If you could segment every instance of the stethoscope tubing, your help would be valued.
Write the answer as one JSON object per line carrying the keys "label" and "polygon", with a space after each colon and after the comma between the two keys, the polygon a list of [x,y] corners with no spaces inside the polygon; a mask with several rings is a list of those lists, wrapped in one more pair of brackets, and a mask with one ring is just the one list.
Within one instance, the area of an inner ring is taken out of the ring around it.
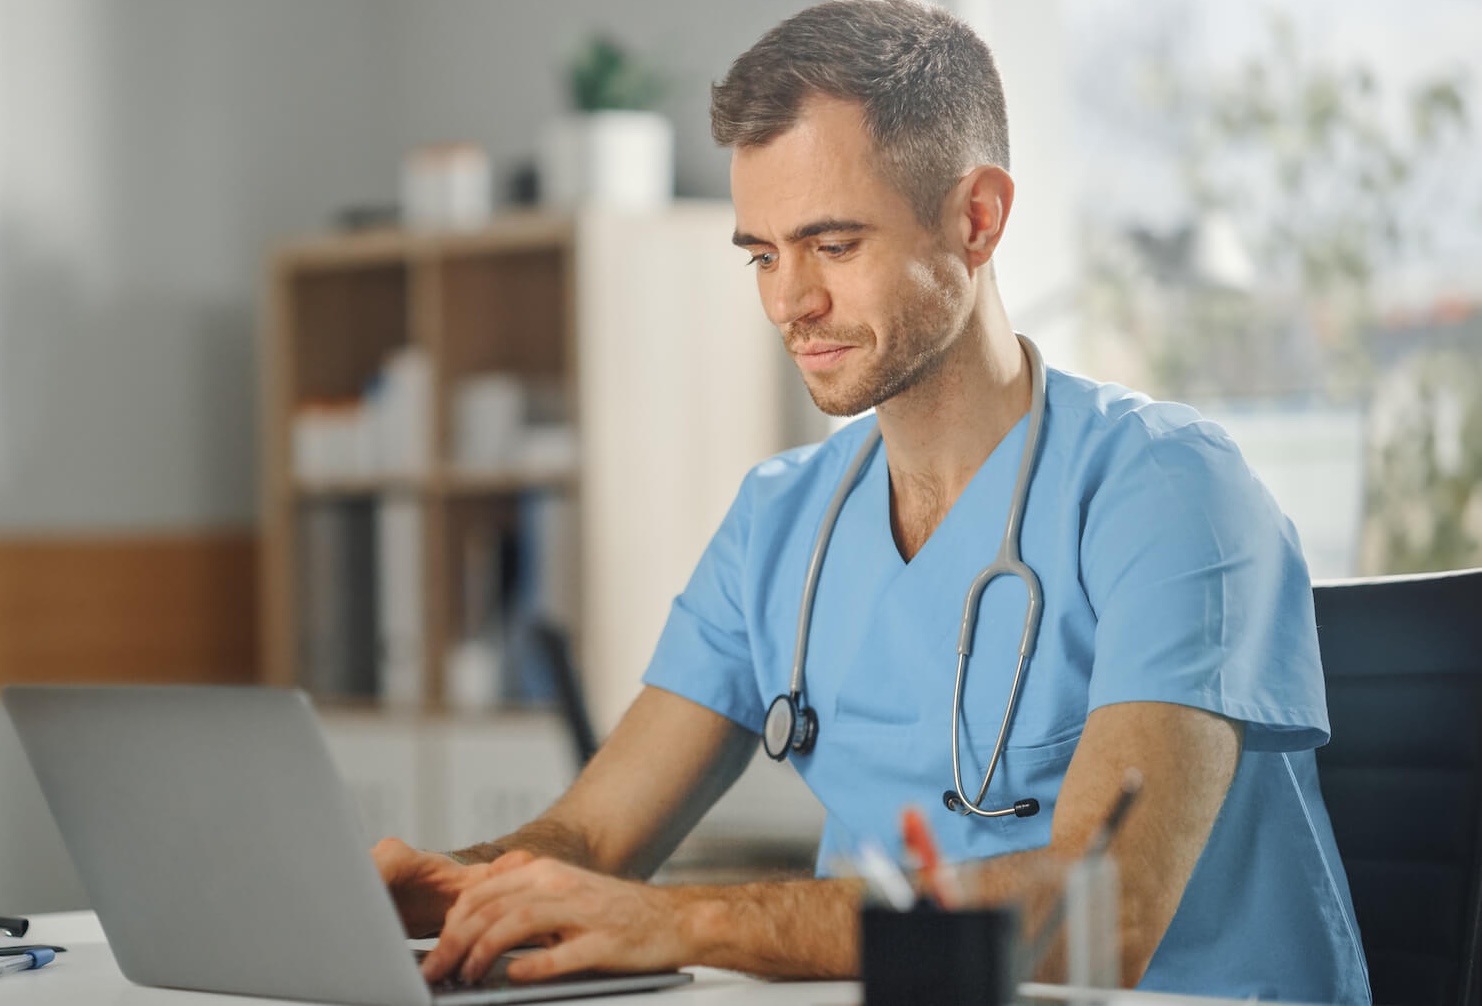
{"label": "stethoscope tubing", "polygon": [[806,653],[809,641],[814,602],[825,556],[838,516],[882,437],[878,424],[870,433],[850,464],[824,515],[809,562],[798,622],[797,638],[789,687],[790,695],[795,699],[801,698],[804,682]]}
{"label": "stethoscope tubing", "polygon": [[[1027,816],[1039,809],[1036,800],[1020,801],[1009,807],[985,810],[982,805],[1000,762],[1015,713],[1023,679],[1037,639],[1043,603],[1042,588],[1037,576],[1020,555],[1020,534],[1045,414],[1046,379],[1042,358],[1032,340],[1019,335],[1030,369],[1031,399],[1026,437],[999,549],[994,561],[976,576],[966,595],[957,648],[958,656],[952,715],[951,748],[955,793],[947,793],[948,804],[960,813],[982,817]],[[971,654],[981,596],[990,583],[1002,575],[1020,579],[1026,586],[1027,604],[1015,670],[995,744],[976,800],[967,799],[961,776],[960,729],[967,665]],[[797,637],[789,685],[792,724],[804,708],[805,668],[814,603],[826,553],[838,516],[882,438],[878,423],[855,454],[824,514],[809,561],[799,613]],[[782,758],[786,750],[774,754]]]}
{"label": "stethoscope tubing", "polygon": [[[996,559],[978,574],[966,595],[957,650],[958,658],[954,692],[951,744],[954,785],[959,812],[982,817],[999,817],[1017,814],[1016,806],[987,810],[981,808],[1004,749],[1016,708],[1024,673],[1036,643],[1043,603],[1042,590],[1038,577],[1021,558],[1020,533],[1043,423],[1046,380],[1042,360],[1034,343],[1020,335],[1030,365],[1031,401],[1026,437],[1002,539]],[[1020,578],[1027,591],[1027,604],[1015,668],[1003,716],[977,799],[968,800],[962,782],[960,754],[960,731],[967,664],[971,654],[981,596],[991,582],[1001,576]]]}

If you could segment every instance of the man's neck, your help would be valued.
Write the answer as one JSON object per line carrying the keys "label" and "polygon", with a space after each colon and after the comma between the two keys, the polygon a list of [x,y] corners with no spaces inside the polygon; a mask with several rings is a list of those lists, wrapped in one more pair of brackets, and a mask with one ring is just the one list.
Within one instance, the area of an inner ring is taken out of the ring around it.
{"label": "man's neck", "polygon": [[971,325],[935,374],[877,409],[890,472],[892,531],[901,554],[908,562],[924,544],[993,450],[1028,410],[1031,394],[1028,362],[995,292],[990,286]]}

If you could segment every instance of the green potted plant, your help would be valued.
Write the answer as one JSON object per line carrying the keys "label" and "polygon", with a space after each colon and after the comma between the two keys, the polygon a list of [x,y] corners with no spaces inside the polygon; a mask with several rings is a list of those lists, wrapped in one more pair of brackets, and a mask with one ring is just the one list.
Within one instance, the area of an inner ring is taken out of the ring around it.
{"label": "green potted plant", "polygon": [[650,209],[666,205],[673,196],[673,126],[667,118],[653,109],[664,91],[663,77],[608,36],[593,36],[566,68],[566,85],[574,112],[554,119],[542,130],[538,153],[542,202],[562,208],[593,204],[628,209]]}

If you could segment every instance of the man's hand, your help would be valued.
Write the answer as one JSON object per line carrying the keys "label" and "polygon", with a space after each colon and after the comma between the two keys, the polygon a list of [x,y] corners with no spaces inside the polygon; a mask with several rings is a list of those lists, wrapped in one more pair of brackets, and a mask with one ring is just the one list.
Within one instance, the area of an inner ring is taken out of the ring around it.
{"label": "man's hand", "polygon": [[626,878],[648,876],[746,766],[757,748],[757,736],[721,715],[662,689],[646,688],[569,791],[535,822],[490,844],[459,851],[462,857],[491,861],[463,867],[443,854],[419,852],[394,839],[377,844],[373,855],[410,935],[442,935],[438,948],[424,960],[424,974],[435,980],[457,973],[480,977],[501,952],[527,942],[545,946],[509,966],[512,979],[531,980],[582,969],[641,971],[704,965],[783,978],[840,978],[857,974],[859,885],[851,881],[796,880],[716,887],[649,886]]}
{"label": "man's hand", "polygon": [[551,858],[536,858],[522,850],[506,854],[488,865],[466,868],[480,877],[465,888],[447,912],[439,943],[422,963],[423,976],[434,982],[456,972],[466,983],[481,979],[503,951],[533,943],[546,946],[510,962],[508,973],[512,980],[532,981],[580,970],[661,971],[694,962],[700,953],[687,937],[683,891],[598,874]]}
{"label": "man's hand", "polygon": [[445,916],[463,889],[481,877],[484,867],[466,867],[442,854],[416,850],[399,839],[387,838],[377,843],[372,850],[372,858],[391,894],[408,936],[415,937],[435,936],[443,928]]}

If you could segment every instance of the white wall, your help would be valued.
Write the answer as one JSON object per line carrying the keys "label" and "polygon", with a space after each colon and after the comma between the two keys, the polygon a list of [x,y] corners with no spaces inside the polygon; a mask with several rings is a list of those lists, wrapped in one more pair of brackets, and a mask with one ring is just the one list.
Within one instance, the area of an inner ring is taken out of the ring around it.
{"label": "white wall", "polygon": [[[255,311],[263,255],[275,242],[323,227],[336,207],[394,200],[401,152],[413,144],[456,138],[484,143],[501,173],[531,156],[539,124],[565,106],[560,69],[583,39],[603,30],[668,69],[672,87],[662,109],[676,122],[679,194],[726,197],[728,156],[711,145],[707,118],[708,86],[740,51],[806,0],[759,0],[746,4],[689,3],[682,0],[444,0],[434,3],[367,0],[0,0],[0,533],[243,525],[255,514]],[[989,0],[948,3],[983,28],[999,51],[1010,99],[1021,198],[1000,260],[1009,305],[1030,311],[1062,285],[1066,225],[1059,208],[1061,98],[1043,82],[1057,79],[1054,12]],[[813,418],[806,406],[794,420],[805,430]]]}
{"label": "white wall", "polygon": [[0,532],[231,525],[251,522],[255,496],[255,303],[264,250],[287,235],[319,227],[335,205],[394,192],[394,141],[390,122],[392,27],[381,8],[355,0],[237,2],[226,0],[0,0]]}
{"label": "white wall", "polygon": [[672,0],[402,3],[361,0],[0,0],[0,533],[227,526],[250,523],[255,510],[255,311],[263,254],[277,241],[322,228],[338,206],[394,200],[401,151],[416,143],[456,137],[482,141],[502,168],[529,156],[538,124],[564,106],[557,68],[591,31],[606,30],[672,68],[673,88],[665,107],[677,124],[678,185],[682,194],[725,196],[727,161],[707,137],[707,85],[752,38],[803,4],[790,0],[724,6]]}
{"label": "white wall", "polygon": [[401,107],[399,138],[408,145],[451,139],[472,139],[486,146],[498,171],[532,156],[539,124],[568,107],[561,73],[578,47],[596,32],[606,34],[662,67],[670,86],[661,108],[676,126],[676,186],[681,196],[728,197],[728,154],[715,148],[708,133],[709,84],[723,76],[731,60],[777,22],[808,5],[807,0],[752,0],[746,3],[686,2],[682,0],[548,0],[544,2],[494,3],[483,0],[444,0],[435,4],[411,3],[397,5]]}
{"label": "white wall", "polygon": [[1012,0],[953,0],[945,3],[984,37],[994,52],[1004,87],[1010,128],[1011,170],[1017,192],[1005,236],[996,255],[996,265],[1007,312],[1016,327],[1036,340],[1051,365],[1075,370],[1075,316],[1072,298],[1080,269],[1074,222],[1076,191],[1071,159],[1076,153],[1070,132],[1069,70],[1059,0],[1025,3]]}

